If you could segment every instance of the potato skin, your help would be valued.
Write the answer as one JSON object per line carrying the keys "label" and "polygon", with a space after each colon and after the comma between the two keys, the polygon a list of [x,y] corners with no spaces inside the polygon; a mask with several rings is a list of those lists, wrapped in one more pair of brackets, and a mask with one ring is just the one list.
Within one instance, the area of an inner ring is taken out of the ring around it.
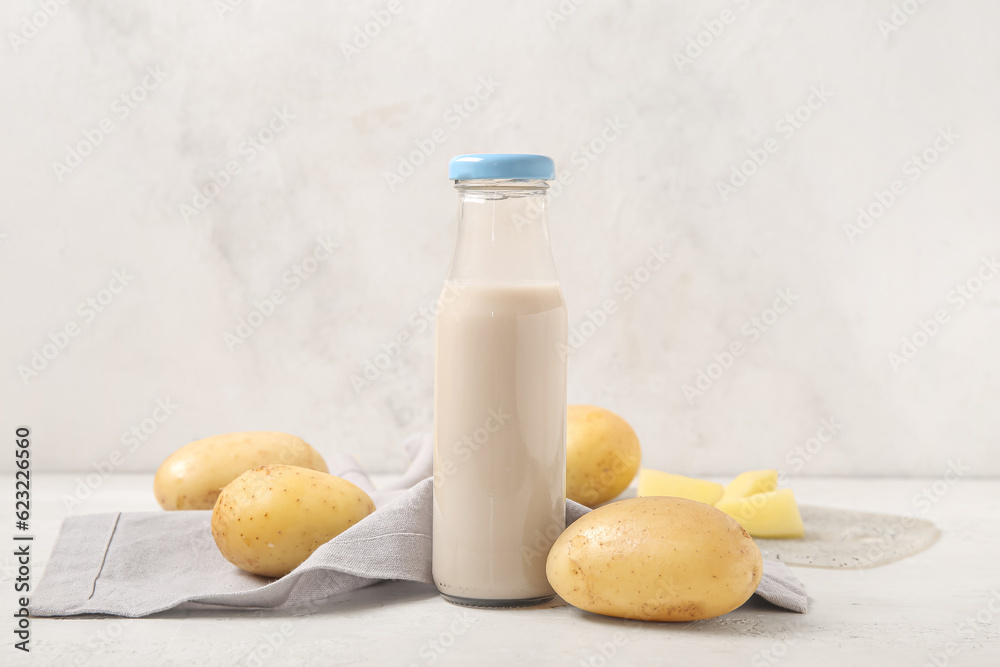
{"label": "potato skin", "polygon": [[638,471],[641,463],[641,448],[636,434],[627,422],[615,413],[600,407],[585,405],[569,405],[567,411],[567,497],[591,508],[613,499],[628,487]]}
{"label": "potato skin", "polygon": [[194,441],[178,449],[161,464],[154,478],[154,493],[159,504],[164,510],[212,510],[221,489],[245,471],[267,464],[293,465],[328,473],[327,466],[319,453],[299,437],[280,432],[256,431],[222,434]]}
{"label": "potato skin", "polygon": [[754,594],[763,572],[763,560],[758,548],[750,536],[734,519],[706,504],[674,497],[645,497],[619,501],[599,508],[578,519],[556,540],[547,558],[546,571],[551,586],[567,602],[586,611],[623,618],[658,621],[690,621],[715,617],[736,609]]}
{"label": "potato skin", "polygon": [[236,566],[251,573],[272,577],[282,577],[303,562],[315,549],[368,516],[376,509],[373,501],[361,488],[339,477],[295,466],[266,465],[244,473],[223,489],[213,509],[211,524],[213,538],[223,556]]}

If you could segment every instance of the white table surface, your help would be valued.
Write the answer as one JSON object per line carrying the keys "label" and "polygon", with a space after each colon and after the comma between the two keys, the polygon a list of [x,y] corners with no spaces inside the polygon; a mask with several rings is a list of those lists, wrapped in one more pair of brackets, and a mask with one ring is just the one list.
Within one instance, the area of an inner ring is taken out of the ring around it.
{"label": "white table surface", "polygon": [[[793,569],[810,594],[810,611],[803,615],[781,611],[762,602],[753,602],[721,618],[684,624],[630,622],[586,613],[559,602],[549,608],[499,611],[459,608],[441,600],[430,586],[398,582],[383,583],[345,597],[322,602],[311,613],[206,609],[172,611],[136,620],[107,617],[31,619],[31,655],[12,649],[13,579],[15,575],[13,549],[3,549],[3,615],[11,629],[3,629],[0,665],[544,665],[748,665],[755,667],[814,665],[977,665],[1000,666],[1000,480],[961,479],[938,496],[932,479],[792,479],[791,483],[801,503],[901,514],[906,513],[935,521],[943,537],[927,551],[902,561],[870,570]],[[37,474],[32,485],[33,579],[39,581],[63,518],[69,514],[61,498],[75,489],[80,476]],[[151,491],[152,475],[114,474],[72,513],[158,510]],[[935,502],[915,500],[926,489]],[[6,474],[3,489],[13,489],[12,476]]]}

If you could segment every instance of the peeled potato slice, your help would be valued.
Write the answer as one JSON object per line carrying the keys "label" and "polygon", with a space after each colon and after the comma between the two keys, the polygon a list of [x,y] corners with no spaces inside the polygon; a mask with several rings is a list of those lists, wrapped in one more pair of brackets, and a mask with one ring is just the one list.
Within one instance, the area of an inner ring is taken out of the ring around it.
{"label": "peeled potato slice", "polygon": [[638,497],[655,496],[669,496],[689,499],[707,504],[713,505],[722,497],[724,489],[723,485],[718,483],[650,469],[642,469],[639,474]]}
{"label": "peeled potato slice", "polygon": [[723,495],[724,500],[733,500],[748,497],[752,495],[770,492],[777,488],[778,474],[776,470],[769,469],[765,470],[751,471],[742,473],[726,486]]}
{"label": "peeled potato slice", "polygon": [[752,536],[762,538],[795,538],[804,536],[804,526],[792,489],[782,489],[765,493],[755,494],[745,498],[731,499],[723,498],[716,504],[716,508],[726,513],[740,523]]}

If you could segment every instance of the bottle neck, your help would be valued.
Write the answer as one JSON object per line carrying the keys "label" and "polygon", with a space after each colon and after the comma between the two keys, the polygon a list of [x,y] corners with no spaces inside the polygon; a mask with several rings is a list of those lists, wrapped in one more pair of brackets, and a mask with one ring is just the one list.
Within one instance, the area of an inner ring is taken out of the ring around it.
{"label": "bottle neck", "polygon": [[458,238],[449,273],[449,280],[461,282],[556,282],[557,278],[549,241],[547,218],[547,182],[539,180],[494,180],[490,181],[455,181],[459,197],[459,211]]}

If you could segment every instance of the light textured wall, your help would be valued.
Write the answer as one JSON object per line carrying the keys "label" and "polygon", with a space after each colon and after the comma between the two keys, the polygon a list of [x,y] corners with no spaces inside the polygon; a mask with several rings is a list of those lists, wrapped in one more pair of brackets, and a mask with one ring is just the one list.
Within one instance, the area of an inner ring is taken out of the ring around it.
{"label": "light textured wall", "polygon": [[[775,466],[791,474],[941,475],[951,459],[979,474],[1000,474],[1000,373],[998,292],[1000,108],[1000,5],[994,2],[846,2],[512,3],[392,3],[294,2],[70,2],[43,20],[40,1],[10,0],[4,4],[0,118],[0,276],[3,280],[0,385],[4,434],[23,422],[33,427],[36,470],[89,469],[118,451],[115,469],[148,471],[188,440],[230,430],[277,429],[300,434],[326,454],[349,451],[379,471],[403,467],[402,437],[431,427],[433,335],[427,313],[440,288],[453,243],[455,194],[445,174],[448,157],[461,152],[537,152],[551,155],[567,178],[551,205],[551,234],[578,347],[570,356],[570,401],[604,405],[626,416],[642,438],[647,465],[696,475]],[[246,341],[233,345],[224,338],[276,289],[284,299]],[[357,391],[350,380],[387,348],[392,363]],[[35,375],[23,373],[51,336],[66,345]],[[905,363],[890,360],[914,335],[923,346]],[[399,163],[422,146],[430,155],[411,171]],[[338,247],[305,266],[319,239]],[[859,206],[878,211],[887,202],[883,215],[857,224]],[[826,420],[836,436],[808,444]],[[374,36],[346,48],[367,25]],[[941,319],[924,339],[920,322]],[[149,435],[122,438],[144,422]],[[66,152],[84,142],[79,162]],[[595,315],[610,299],[613,315]]]}

